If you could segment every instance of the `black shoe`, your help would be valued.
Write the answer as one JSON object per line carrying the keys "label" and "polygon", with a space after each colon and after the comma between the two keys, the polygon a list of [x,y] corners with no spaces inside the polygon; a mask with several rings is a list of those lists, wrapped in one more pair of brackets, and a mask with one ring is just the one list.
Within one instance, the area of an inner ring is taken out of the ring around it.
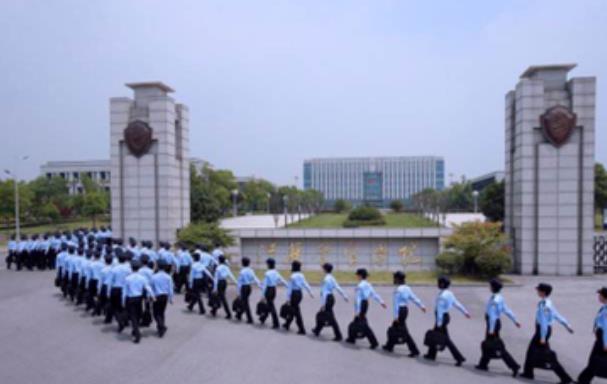
{"label": "black shoe", "polygon": [[333,341],[338,342],[342,341],[342,337],[338,336],[340,337],[335,337],[334,336]]}
{"label": "black shoe", "polygon": [[355,344],[355,340],[353,339],[349,339],[349,338],[345,340],[347,343],[351,344]]}
{"label": "black shoe", "polygon": [[119,322],[118,331],[118,333],[122,333],[123,329],[124,331],[125,326],[126,325],[122,322]]}
{"label": "black shoe", "polygon": [[375,350],[378,346],[380,344],[376,343],[375,344],[371,344],[370,347],[371,350]]}
{"label": "black shoe", "polygon": [[385,345],[381,347],[383,348],[382,349],[387,352],[393,352],[393,348],[390,347],[386,345]]}
{"label": "black shoe", "polygon": [[245,323],[249,324],[253,324],[254,323],[253,320],[247,320],[247,322]]}
{"label": "black shoe", "polygon": [[455,364],[456,367],[461,367],[463,363],[463,362],[467,361],[464,359],[460,359],[462,360],[457,360]]}
{"label": "black shoe", "polygon": [[233,317],[230,315],[226,315],[225,318],[227,320],[229,320]]}
{"label": "black shoe", "polygon": [[286,324],[285,324],[281,327],[287,331],[289,331],[289,326]]}
{"label": "black shoe", "polygon": [[518,376],[521,378],[522,378],[530,380],[534,380],[534,375],[528,373],[524,373]]}
{"label": "black shoe", "polygon": [[273,324],[272,329],[279,329],[280,328],[279,325],[274,325]]}
{"label": "black shoe", "polygon": [[427,360],[434,361],[435,361],[435,357],[433,357],[427,354],[425,354],[424,356],[423,354],[423,358]]}
{"label": "black shoe", "polygon": [[305,335],[306,333],[306,331],[302,330],[300,330],[296,333],[299,335]]}
{"label": "black shoe", "polygon": [[516,367],[518,368],[513,369],[512,372],[512,377],[515,378],[517,377],[519,372],[520,368]]}
{"label": "black shoe", "polygon": [[134,336],[133,339],[133,343],[138,344],[140,341],[140,336]]}
{"label": "black shoe", "polygon": [[315,328],[312,332],[314,336],[319,337],[320,333],[321,332],[316,329]]}
{"label": "black shoe", "polygon": [[477,370],[484,371],[488,371],[488,367],[477,365],[474,368]]}
{"label": "black shoe", "polygon": [[414,352],[408,354],[409,359],[410,358],[417,358],[419,355],[419,353],[412,353]]}

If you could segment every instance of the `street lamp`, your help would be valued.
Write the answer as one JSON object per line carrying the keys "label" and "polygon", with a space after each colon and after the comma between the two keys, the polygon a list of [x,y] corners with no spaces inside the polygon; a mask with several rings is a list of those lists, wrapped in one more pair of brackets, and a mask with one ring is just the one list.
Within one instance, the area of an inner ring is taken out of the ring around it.
{"label": "street lamp", "polygon": [[233,204],[233,217],[236,217],[237,215],[237,197],[239,192],[237,189],[233,189],[235,190],[232,190]]}
{"label": "street lamp", "polygon": [[[16,239],[20,239],[20,220],[19,199],[18,178],[16,170],[17,167],[15,167],[15,171],[11,172],[10,170],[5,169],[4,172],[8,175],[12,177],[14,181],[15,207],[15,233]],[[19,159],[22,161],[27,160],[30,156],[23,156]]]}
{"label": "street lamp", "polygon": [[479,192],[476,190],[474,190],[472,194],[474,199],[474,213],[477,213],[478,211],[478,200]]}

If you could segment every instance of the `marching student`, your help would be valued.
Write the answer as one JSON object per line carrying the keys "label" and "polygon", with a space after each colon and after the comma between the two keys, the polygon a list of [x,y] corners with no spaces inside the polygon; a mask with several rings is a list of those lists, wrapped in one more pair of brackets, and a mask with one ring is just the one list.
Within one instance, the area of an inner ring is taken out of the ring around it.
{"label": "marching student", "polygon": [[202,315],[206,313],[202,298],[202,292],[204,292],[204,287],[205,281],[203,277],[208,276],[211,280],[215,280],[213,276],[201,262],[199,253],[195,252],[193,256],[194,263],[192,265],[189,278],[188,279],[188,287],[190,291],[191,298],[188,300],[188,310],[192,311],[195,305],[198,304],[200,314]]}
{"label": "marching student", "polygon": [[[439,332],[446,336],[446,346],[449,350],[456,361],[455,365],[459,367],[466,360],[450,338],[448,330],[448,325],[450,321],[450,316],[449,311],[454,307],[460,311],[467,319],[471,318],[470,314],[464,306],[459,302],[455,296],[449,289],[451,282],[449,278],[442,276],[437,279],[439,293],[436,298],[435,307],[435,316],[436,318],[434,330]],[[428,347],[427,353],[423,358],[430,360],[436,360],[437,349],[434,345]]]}
{"label": "marching student", "polygon": [[83,248],[79,248],[78,253],[79,258],[79,262],[77,266],[79,276],[79,280],[77,292],[77,300],[76,304],[77,306],[83,303],[88,293],[87,290],[87,273],[91,259],[92,255],[92,251],[88,250],[85,251]]}
{"label": "marching student", "polygon": [[8,270],[10,270],[13,263],[14,261],[16,264],[17,246],[16,235],[12,234],[9,241],[8,242],[8,254],[6,258],[6,265]]}
{"label": "marching student", "polygon": [[[213,292],[217,294],[220,302],[223,307],[226,314],[226,319],[231,319],[232,315],[226,297],[227,284],[228,284],[227,280],[228,278],[236,284],[238,284],[237,280],[234,276],[230,269],[226,264],[226,259],[224,255],[220,255],[218,259],[219,266],[216,269],[214,279]],[[213,308],[212,307],[211,312],[212,316],[215,316],[217,309]]]}
{"label": "marching student", "polygon": [[112,277],[111,273],[113,261],[113,254],[109,252],[104,255],[104,264],[100,272],[98,291],[99,293],[96,307],[94,313],[94,315],[100,316],[102,314],[106,315],[104,322],[106,324],[111,323],[111,315],[108,308],[111,286],[111,281]]}
{"label": "marching student", "polygon": [[369,306],[369,299],[372,299],[379,303],[384,309],[388,307],[383,300],[375,291],[372,285],[367,280],[369,274],[365,268],[360,268],[356,270],[356,275],[359,281],[355,291],[356,295],[355,304],[355,317],[348,330],[348,336],[345,342],[352,344],[356,343],[356,329],[360,330],[361,334],[368,339],[371,349],[375,349],[378,345],[378,342],[373,332],[368,323],[366,316]]}
{"label": "marching student", "polygon": [[[125,278],[121,299],[123,308],[125,308],[132,328],[133,343],[139,343],[141,336],[139,328],[143,309],[144,291],[149,299],[153,301],[155,297],[147,279],[142,274],[138,273],[141,263],[139,260],[132,260],[130,268],[132,272]],[[123,330],[126,325],[126,320],[122,318],[119,322],[119,333]]]}
{"label": "marching student", "polygon": [[167,304],[168,303],[172,304],[174,293],[173,281],[169,274],[170,272],[171,266],[163,261],[158,263],[158,271],[152,276],[151,285],[155,298],[156,298],[152,305],[153,309],[153,316],[156,323],[158,336],[162,338],[168,329],[165,322],[165,315]]}
{"label": "marching student", "polygon": [[181,293],[182,287],[186,285],[187,281],[190,271],[193,260],[189,252],[185,243],[180,243],[180,249],[177,253],[177,259],[178,269],[176,273],[175,289],[177,294]]}
{"label": "marching student", "polygon": [[[397,287],[393,294],[393,320],[392,329],[397,330],[404,339],[410,352],[408,356],[415,359],[419,354],[419,350],[408,330],[406,322],[409,313],[408,302],[413,302],[422,312],[426,313],[426,307],[406,283],[406,275],[403,271],[398,271],[393,274],[393,283]],[[387,351],[392,352],[394,347],[397,343],[397,338],[394,333],[388,332],[388,338],[387,342],[382,348]]]}
{"label": "marching student", "polygon": [[27,257],[28,251],[28,239],[27,235],[21,235],[20,241],[17,244],[17,251],[16,262],[17,270],[20,271],[25,264],[28,256]]}
{"label": "marching student", "polygon": [[261,283],[250,266],[250,259],[244,256],[241,261],[242,267],[239,274],[237,288],[243,307],[243,312],[238,313],[234,316],[240,321],[243,313],[246,315],[247,321],[248,324],[252,324],[253,320],[251,312],[249,300],[252,290],[252,285],[255,284],[261,289],[262,287]]}
{"label": "marching student", "polygon": [[315,336],[319,336],[321,331],[325,324],[321,320],[320,318],[324,318],[328,324],[333,328],[334,336],[334,341],[342,341],[342,335],[334,314],[333,309],[335,302],[333,291],[337,291],[347,303],[349,301],[348,297],[332,274],[333,265],[329,263],[325,263],[322,267],[325,273],[325,275],[321,288],[321,308],[317,316],[317,320],[316,325],[312,332]]}
{"label": "marching student", "polygon": [[[535,321],[535,332],[528,348],[524,365],[524,370],[520,377],[530,379],[534,379],[534,362],[537,355],[543,347],[550,349],[549,342],[552,331],[552,325],[555,320],[565,327],[572,335],[574,332],[567,320],[557,311],[550,298],[553,289],[550,284],[540,283],[535,289],[540,300],[537,306]],[[563,383],[567,384],[573,381],[555,357],[551,363],[551,368]]]}
{"label": "marching student", "polygon": [[314,298],[312,291],[305,277],[301,271],[302,263],[296,260],[292,262],[291,270],[291,274],[287,289],[287,298],[293,315],[288,317],[283,325],[283,328],[288,331],[291,323],[295,319],[299,335],[305,335],[306,333],[301,312],[300,305],[303,298],[302,290],[306,290],[310,297],[310,298]]}
{"label": "marching student", "polygon": [[131,266],[128,261],[128,252],[123,252],[119,247],[117,250],[118,264],[112,267],[110,273],[110,297],[109,295],[110,303],[108,313],[105,320],[115,318],[119,326],[119,331],[122,330],[124,322],[124,307],[122,298],[126,279],[127,276],[132,273]]}
{"label": "marching student", "polygon": [[65,298],[67,291],[66,289],[67,287],[64,283],[64,274],[66,270],[66,258],[68,254],[67,250],[68,248],[67,243],[62,243],[61,248],[55,259],[56,279],[55,285],[60,288]]}
{"label": "marching student", "polygon": [[578,379],[578,384],[589,384],[595,376],[598,376],[599,369],[602,369],[603,373],[607,370],[607,366],[605,362],[607,359],[607,287],[603,287],[597,291],[598,295],[598,300],[601,306],[595,318],[594,325],[595,342],[589,358],[588,366],[583,370]]}
{"label": "marching student", "polygon": [[[149,284],[151,285],[151,282],[154,272],[150,266],[151,262],[149,261],[149,257],[145,254],[141,254],[139,260],[141,265],[138,271],[138,273],[144,276]],[[152,310],[150,300],[145,300],[149,298],[146,296],[146,292],[144,292],[144,309],[143,313],[141,317],[141,326],[146,327],[151,326],[152,316]]]}
{"label": "marching student", "polygon": [[87,287],[88,293],[87,300],[86,311],[97,308],[97,302],[99,299],[99,291],[98,289],[100,281],[101,276],[101,272],[104,267],[104,264],[101,260],[101,255],[99,251],[94,251],[92,261],[89,265],[87,276]]}
{"label": "marching student", "polygon": [[284,286],[288,286],[288,284],[278,271],[275,270],[275,260],[271,258],[266,259],[267,270],[265,273],[262,288],[263,296],[268,306],[268,313],[258,318],[263,325],[269,314],[272,318],[272,329],[279,329],[279,322],[274,301],[276,297],[277,284],[283,284]]}
{"label": "marching student", "polygon": [[[521,327],[514,314],[506,304],[501,292],[503,285],[498,279],[493,279],[489,281],[490,290],[492,294],[486,306],[485,316],[486,324],[486,331],[485,340],[488,341],[500,340],[500,355],[504,362],[512,372],[512,376],[516,377],[520,369],[520,365],[515,361],[505,347],[500,337],[501,323],[501,317],[503,313],[516,325],[517,329]],[[487,351],[482,349],[482,355],[478,364],[475,369],[487,371],[489,362],[491,357],[487,355]]]}
{"label": "marching student", "polygon": [[[204,245],[198,245],[197,251],[200,255],[200,260],[203,266],[212,274],[214,274],[215,269],[218,265],[218,261],[208,252],[208,247]],[[206,274],[203,277],[203,288],[202,293],[210,293],[212,289],[213,285],[213,279],[209,279]]]}

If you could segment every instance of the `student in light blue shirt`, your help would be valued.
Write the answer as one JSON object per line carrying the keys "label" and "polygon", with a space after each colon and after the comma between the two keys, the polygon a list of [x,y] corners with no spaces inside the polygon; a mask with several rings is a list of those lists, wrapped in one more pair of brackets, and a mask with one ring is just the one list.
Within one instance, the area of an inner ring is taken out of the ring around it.
{"label": "student in light blue shirt", "polygon": [[[506,304],[501,292],[503,285],[498,279],[493,279],[488,282],[492,294],[487,303],[485,312],[486,328],[485,342],[490,342],[496,340],[500,340],[503,346],[503,342],[500,337],[501,323],[501,315],[506,315],[519,329],[521,326],[514,314]],[[521,366],[516,362],[504,346],[501,350],[501,357],[505,364],[509,367],[512,372],[513,377],[517,376]],[[474,368],[487,372],[489,363],[491,358],[485,349],[481,348],[482,355],[478,365]]]}
{"label": "student in light blue shirt", "polygon": [[97,251],[93,251],[93,255],[90,263],[88,268],[87,279],[87,293],[88,291],[87,300],[86,311],[93,309],[94,310],[97,306],[96,301],[98,300],[99,292],[98,290],[101,273],[101,271],[104,266],[103,262],[101,260],[101,254]]}
{"label": "student in light blue shirt", "polygon": [[[138,260],[132,260],[131,265],[132,272],[127,276],[124,283],[124,287],[122,291],[122,305],[126,310],[132,330],[133,342],[139,343],[141,336],[139,328],[143,311],[143,301],[146,296],[153,301],[155,298],[154,293],[146,277],[138,272],[142,263]],[[119,328],[120,333],[127,323],[120,321]]]}
{"label": "student in light blue shirt", "polygon": [[[238,283],[235,277],[227,265],[225,256],[221,255],[218,260],[219,265],[216,269],[214,279],[213,292],[218,295],[219,300],[224,310],[226,315],[226,319],[231,319],[232,315],[227,301],[226,294],[227,287],[229,279],[236,284]],[[212,307],[211,312],[212,316],[215,316],[217,309],[213,308]]]}
{"label": "student in light blue shirt", "polygon": [[279,328],[279,322],[274,301],[276,297],[277,284],[281,284],[288,287],[288,284],[280,274],[279,272],[275,270],[275,261],[273,258],[269,258],[265,261],[268,269],[265,274],[262,286],[262,290],[264,299],[268,306],[268,313],[263,315],[258,318],[263,325],[269,314],[272,318],[272,328],[275,329]]}
{"label": "student in light blue shirt", "polygon": [[191,256],[185,243],[180,243],[180,248],[176,256],[178,267],[175,276],[175,285],[176,293],[181,293],[182,288],[186,285],[187,281],[190,271],[193,260]]}
{"label": "student in light blue shirt", "polygon": [[111,287],[111,283],[112,277],[111,273],[113,261],[113,257],[112,253],[106,253],[104,257],[104,263],[103,267],[100,272],[99,284],[98,289],[99,295],[95,312],[95,315],[100,315],[104,312],[106,316],[103,323],[107,324],[111,323],[111,314],[109,310],[109,302]]}
{"label": "student in light blue shirt", "polygon": [[393,294],[393,322],[387,333],[387,343],[382,347],[385,351],[392,352],[394,348],[399,342],[399,338],[403,338],[409,349],[409,357],[414,358],[419,355],[419,350],[408,330],[406,321],[409,313],[409,303],[414,303],[422,312],[426,313],[426,308],[419,298],[415,294],[411,288],[406,283],[406,277],[405,272],[398,271],[393,274],[393,282],[396,287]]}
{"label": "student in light blue shirt", "polygon": [[168,329],[165,322],[165,314],[167,303],[173,304],[174,288],[173,281],[169,274],[171,266],[163,261],[158,264],[158,271],[152,276],[151,285],[155,298],[156,298],[153,304],[153,316],[155,320],[157,328],[157,333],[160,338],[162,338]]}
{"label": "student in light blue shirt", "polygon": [[202,294],[205,290],[205,281],[203,277],[206,276],[213,282],[214,277],[206,268],[202,263],[200,259],[200,254],[195,252],[193,256],[194,263],[192,265],[188,282],[189,293],[186,297],[187,307],[189,311],[192,311],[195,305],[198,305],[200,314],[202,315],[206,313],[206,312],[202,298]]}
{"label": "student in light blue shirt", "polygon": [[289,304],[291,315],[286,318],[282,328],[288,331],[291,323],[294,319],[298,328],[298,335],[305,335],[306,333],[301,312],[300,305],[303,298],[303,289],[307,292],[311,298],[314,298],[312,291],[304,275],[301,271],[302,264],[298,260],[292,261],[291,270],[291,276],[287,288],[287,299]]}
{"label": "student in light blue shirt", "polygon": [[13,234],[8,242],[8,254],[5,261],[6,261],[6,265],[8,270],[10,270],[12,265],[16,260],[17,249],[17,245],[16,236]]}
{"label": "student in light blue shirt", "polygon": [[[539,348],[550,348],[548,343],[551,336],[552,328],[552,324],[555,320],[564,326],[570,333],[574,332],[566,319],[557,311],[550,298],[549,298],[553,290],[551,284],[541,283],[536,287],[536,291],[540,299],[536,312],[536,328],[535,333],[529,345],[526,356],[523,373],[521,377],[529,379],[534,379],[534,361]],[[552,370],[560,379],[562,383],[570,383],[573,381],[556,358],[552,365]]]}
{"label": "student in light blue shirt", "polygon": [[[450,320],[450,316],[449,311],[454,307],[460,311],[465,317],[469,319],[470,315],[466,308],[458,301],[456,297],[449,289],[451,283],[450,279],[445,276],[440,276],[437,281],[439,292],[436,299],[435,306],[435,312],[436,320],[434,330],[443,334],[446,336],[446,345],[456,362],[456,366],[460,367],[466,359],[464,357],[455,345],[449,336],[448,327]],[[438,351],[436,346],[429,346],[428,351],[424,358],[430,360],[435,360]]]}
{"label": "student in light blue shirt", "polygon": [[252,324],[253,322],[250,306],[249,299],[252,289],[253,284],[257,285],[261,290],[261,283],[250,266],[250,259],[244,256],[241,261],[242,265],[238,278],[237,288],[240,299],[242,302],[242,312],[235,313],[236,319],[240,321],[243,313],[247,316],[247,323]]}
{"label": "student in light blue shirt", "polygon": [[607,355],[607,287],[603,287],[597,291],[598,295],[598,300],[601,306],[595,318],[594,322],[593,331],[595,335],[595,342],[589,358],[589,362],[586,368],[581,373],[578,379],[578,384],[589,384],[596,375],[601,363]]}
{"label": "student in light blue shirt", "polygon": [[316,325],[312,332],[316,336],[318,337],[323,327],[328,326],[332,327],[334,334],[334,341],[342,341],[342,334],[336,319],[333,309],[335,302],[333,291],[337,291],[346,302],[349,301],[348,297],[332,274],[333,265],[329,263],[325,263],[322,267],[325,273],[322,284],[320,296],[321,300],[321,307],[316,316]]}
{"label": "student in light blue shirt", "polygon": [[127,254],[117,247],[116,252],[118,263],[111,268],[110,275],[110,305],[108,310],[110,319],[115,318],[120,327],[120,320],[124,315],[124,308],[122,300],[123,292],[126,279],[132,272],[131,267],[127,260]]}
{"label": "student in light blue shirt", "polygon": [[377,348],[378,342],[373,332],[368,323],[366,315],[369,307],[369,300],[372,299],[380,304],[384,308],[388,308],[383,300],[375,291],[372,285],[367,280],[369,273],[365,268],[360,268],[356,271],[356,275],[359,281],[355,291],[355,317],[348,329],[348,336],[345,342],[352,344],[356,342],[357,335],[359,334],[368,339],[371,349]]}

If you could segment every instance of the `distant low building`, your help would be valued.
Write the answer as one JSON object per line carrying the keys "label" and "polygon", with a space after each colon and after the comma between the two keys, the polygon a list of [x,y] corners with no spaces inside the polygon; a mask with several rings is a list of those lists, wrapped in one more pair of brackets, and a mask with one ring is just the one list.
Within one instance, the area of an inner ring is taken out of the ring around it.
{"label": "distant low building", "polygon": [[489,185],[496,182],[502,182],[505,177],[505,172],[501,171],[493,171],[495,172],[488,173],[484,175],[471,179],[470,182],[474,191],[480,192]]}
{"label": "distant low building", "polygon": [[388,207],[391,201],[398,200],[405,202],[418,192],[428,188],[439,190],[444,189],[445,179],[445,165],[443,157],[427,156],[404,156],[400,157],[337,158],[322,158],[305,160],[303,168],[304,190],[312,189],[320,191],[324,196],[326,204],[329,208],[337,200],[341,199],[346,200],[355,205],[366,204],[382,207]]}

